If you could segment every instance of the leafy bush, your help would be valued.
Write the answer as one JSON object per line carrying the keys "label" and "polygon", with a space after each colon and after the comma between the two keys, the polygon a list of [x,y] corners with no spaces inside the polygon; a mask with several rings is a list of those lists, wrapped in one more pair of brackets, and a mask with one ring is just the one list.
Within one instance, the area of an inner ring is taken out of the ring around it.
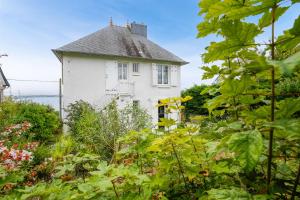
{"label": "leafy bush", "polygon": [[282,80],[282,81],[277,84],[278,92],[280,94],[291,94],[296,96],[300,96],[300,76],[298,77],[287,77]]}
{"label": "leafy bush", "polygon": [[95,110],[87,103],[82,101],[80,101],[70,105],[66,111],[68,112],[66,124],[70,130],[71,135],[76,143],[77,149],[82,151],[86,149],[87,150],[92,152],[101,153],[104,149],[103,141],[101,141],[101,133],[100,120],[99,116]]}
{"label": "leafy bush", "polygon": [[55,134],[59,134],[60,132],[61,125],[58,114],[54,109],[49,106],[31,102],[16,102],[11,100],[7,100],[0,104],[0,130],[3,130],[5,126],[12,124],[17,124],[22,122],[27,121],[32,125],[29,131],[35,133],[33,140],[38,141],[44,142],[53,141]]}
{"label": "leafy bush", "polygon": [[42,164],[41,163],[45,161],[45,159],[50,158],[52,157],[52,153],[50,147],[45,145],[42,145],[38,147],[37,148],[35,151],[34,150],[32,163],[34,165]]}
{"label": "leafy bush", "polygon": [[94,115],[96,111],[93,109],[91,105],[81,100],[69,105],[67,109],[65,111],[67,112],[66,123],[71,133],[76,134],[80,132],[81,132],[79,123],[80,123],[82,118],[89,114],[94,113]]}
{"label": "leafy bush", "polygon": [[205,102],[210,99],[211,99],[216,95],[209,94],[207,93],[201,94],[209,87],[205,85],[194,85],[193,87],[186,89],[180,93],[182,97],[190,96],[194,98],[192,100],[185,103],[184,104],[185,108],[184,112],[186,119],[188,119],[192,116],[199,115],[208,115],[208,111],[207,108],[204,107]]}
{"label": "leafy bush", "polygon": [[66,110],[67,114],[66,123],[68,126],[72,137],[76,143],[77,150],[82,151],[86,151],[91,153],[95,153],[102,156],[106,160],[110,160],[117,147],[116,140],[121,136],[125,134],[130,130],[139,130],[150,126],[150,117],[145,111],[138,107],[131,105],[126,106],[125,108],[120,110],[118,109],[115,101],[111,102],[106,108],[100,111],[97,111],[90,105],[82,100],[70,105]]}
{"label": "leafy bush", "polygon": [[56,142],[53,146],[52,151],[52,157],[54,160],[58,160],[63,158],[64,155],[70,154],[75,151],[77,145],[76,145],[72,136],[65,134],[63,134],[58,138]]}

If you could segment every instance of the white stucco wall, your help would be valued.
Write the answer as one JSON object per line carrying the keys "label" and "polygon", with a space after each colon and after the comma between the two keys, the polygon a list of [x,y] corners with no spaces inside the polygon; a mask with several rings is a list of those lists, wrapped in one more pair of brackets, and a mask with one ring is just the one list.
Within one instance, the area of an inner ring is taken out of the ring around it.
{"label": "white stucco wall", "polygon": [[[153,76],[157,73],[152,71],[157,64],[139,61],[117,60],[109,60],[98,57],[86,56],[68,56],[64,55],[63,60],[63,107],[66,108],[69,104],[74,102],[77,100],[83,100],[88,102],[93,105],[106,104],[112,97],[106,94],[115,88],[121,89],[118,78],[118,63],[120,62],[128,64],[128,85],[120,85],[126,92],[127,86],[129,89],[129,95],[121,95],[118,104],[122,106],[129,102],[131,103],[134,100],[138,100],[143,108],[147,109],[148,113],[152,116],[153,123],[157,123],[158,119],[158,113],[156,105],[160,99],[171,97],[180,96],[180,66],[176,66],[172,65],[172,71],[169,75],[170,84],[161,86],[153,83]],[[139,63],[139,74],[133,73],[132,64],[135,63]]]}

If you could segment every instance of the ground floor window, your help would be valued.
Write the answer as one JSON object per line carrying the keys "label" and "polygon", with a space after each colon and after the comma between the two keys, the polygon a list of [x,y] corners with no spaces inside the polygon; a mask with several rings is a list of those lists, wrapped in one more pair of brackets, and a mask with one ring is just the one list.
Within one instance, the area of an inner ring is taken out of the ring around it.
{"label": "ground floor window", "polygon": [[[165,110],[165,106],[159,106],[158,109],[158,122],[161,122],[161,119],[166,117],[165,114],[166,114]],[[165,127],[163,126],[159,126],[159,129],[163,129]],[[160,104],[160,101],[158,101],[158,104]]]}
{"label": "ground floor window", "polygon": [[133,106],[134,108],[138,108],[140,105],[138,104],[140,104],[139,100],[133,100]]}

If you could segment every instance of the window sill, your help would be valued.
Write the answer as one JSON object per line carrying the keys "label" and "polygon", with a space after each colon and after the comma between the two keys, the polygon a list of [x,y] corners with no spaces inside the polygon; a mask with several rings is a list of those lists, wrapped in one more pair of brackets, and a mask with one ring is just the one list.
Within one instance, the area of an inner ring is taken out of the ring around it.
{"label": "window sill", "polygon": [[172,86],[168,84],[167,84],[157,84],[157,87],[162,88],[168,88]]}
{"label": "window sill", "polygon": [[134,73],[131,75],[136,76],[140,76],[140,73]]}

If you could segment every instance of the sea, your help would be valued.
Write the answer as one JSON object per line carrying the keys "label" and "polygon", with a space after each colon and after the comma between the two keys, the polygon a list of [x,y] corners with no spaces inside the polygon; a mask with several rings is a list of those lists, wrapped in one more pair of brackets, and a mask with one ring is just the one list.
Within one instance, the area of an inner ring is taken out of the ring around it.
{"label": "sea", "polygon": [[49,97],[24,97],[16,99],[16,100],[25,101],[29,101],[42,104],[46,105],[50,105],[52,107],[56,110],[58,111],[59,109],[59,97],[55,97],[51,96]]}

